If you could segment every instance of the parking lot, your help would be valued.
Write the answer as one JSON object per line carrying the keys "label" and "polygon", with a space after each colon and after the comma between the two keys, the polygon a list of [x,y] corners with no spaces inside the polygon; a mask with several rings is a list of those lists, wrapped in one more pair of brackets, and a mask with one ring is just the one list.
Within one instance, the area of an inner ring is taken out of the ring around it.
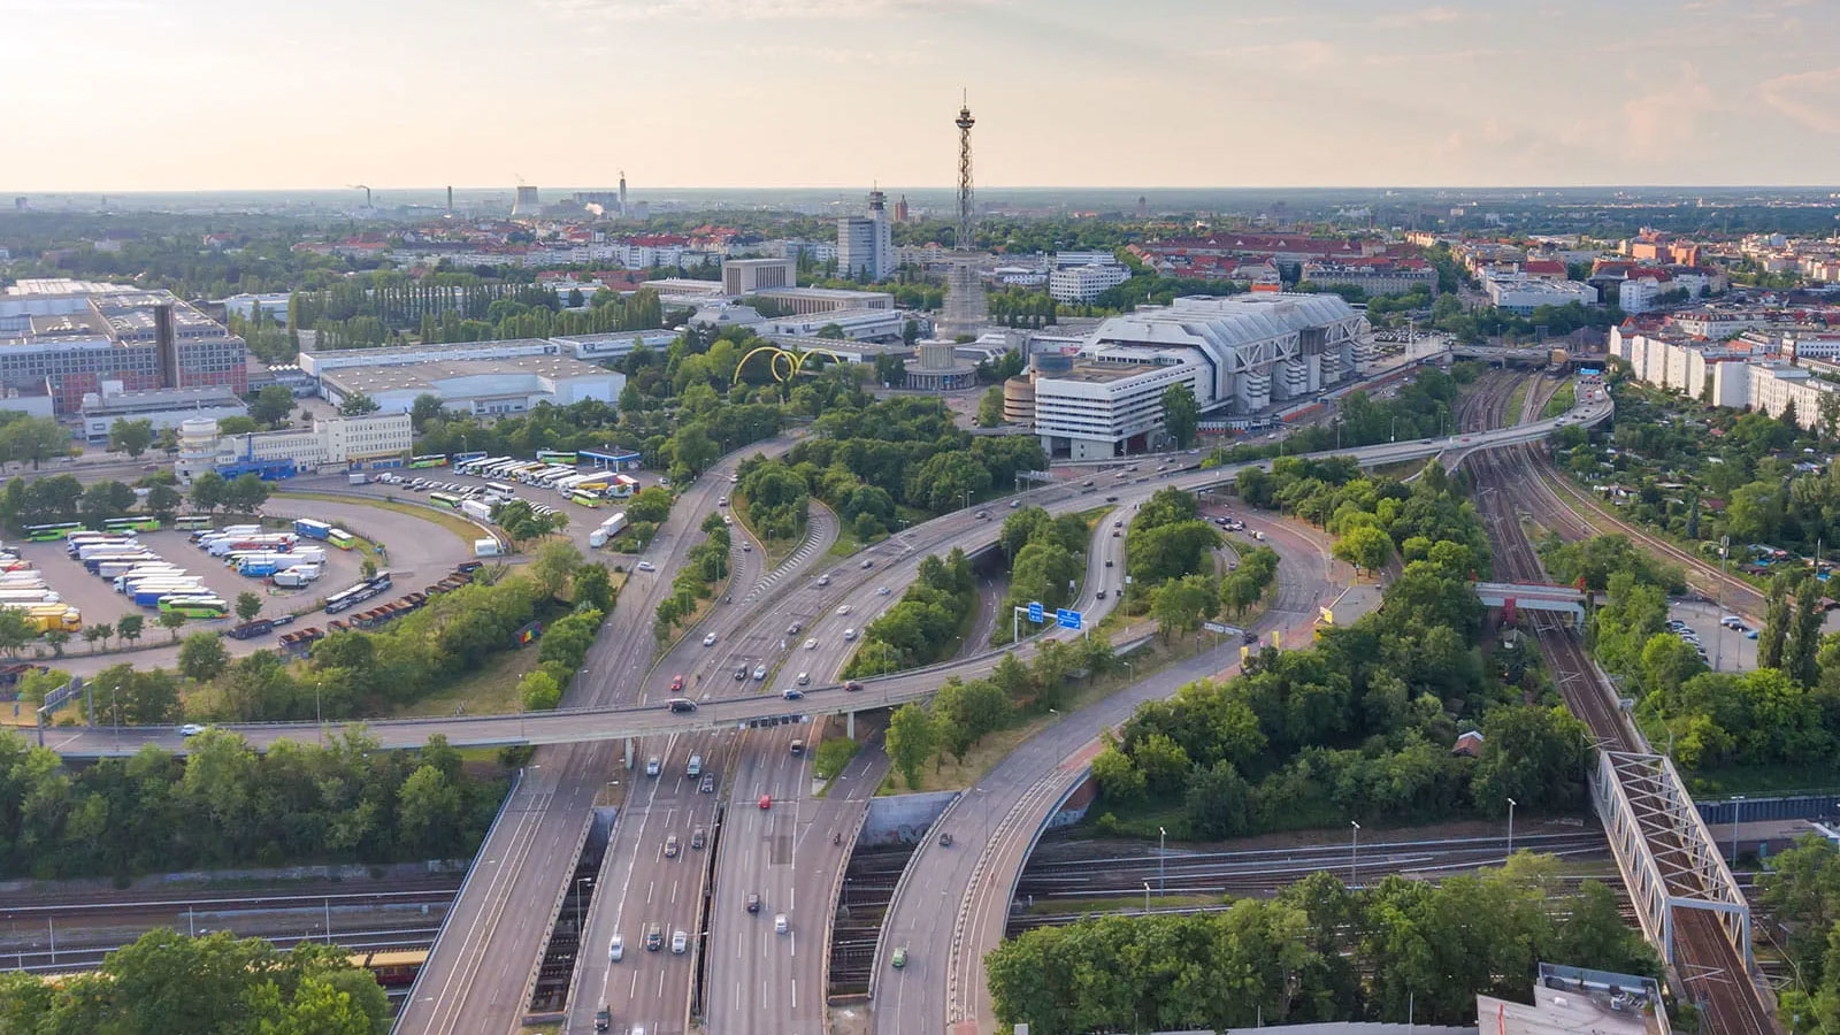
{"label": "parking lot", "polygon": [[[1750,671],[1756,667],[1757,640],[1749,637],[1746,632],[1720,626],[1720,617],[1731,612],[1721,612],[1715,604],[1682,601],[1670,605],[1670,620],[1680,621],[1696,636],[1706,652],[1708,662],[1716,671],[1731,672]],[[1749,632],[1755,632],[1755,626],[1747,619],[1744,624]]]}
{"label": "parking lot", "polygon": [[[139,534],[138,541],[162,559],[199,578],[205,587],[232,605],[242,592],[255,592],[266,600],[264,614],[275,615],[298,608],[324,595],[328,587],[346,586],[357,578],[362,558],[357,552],[327,548],[321,579],[299,589],[281,589],[268,584],[264,579],[243,577],[218,557],[213,557],[190,542],[190,532],[164,531]],[[156,615],[155,609],[136,607],[128,597],[115,591],[111,582],[89,572],[79,560],[68,555],[63,542],[19,543],[19,553],[42,572],[47,583],[65,602],[81,609],[85,625],[109,622],[127,614]]]}

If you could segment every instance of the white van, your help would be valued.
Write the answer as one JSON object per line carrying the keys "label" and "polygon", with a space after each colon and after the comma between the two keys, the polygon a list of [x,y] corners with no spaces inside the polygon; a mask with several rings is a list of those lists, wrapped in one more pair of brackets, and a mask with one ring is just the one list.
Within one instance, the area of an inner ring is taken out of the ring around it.
{"label": "white van", "polygon": [[692,754],[689,758],[686,769],[686,776],[694,778],[701,774],[703,761],[700,754]]}
{"label": "white van", "polygon": [[796,681],[799,686],[806,686],[810,684],[810,677],[808,672],[799,672]]}
{"label": "white van", "polygon": [[856,637],[856,630],[853,628],[847,628],[844,632],[843,637],[846,642],[853,641]]}

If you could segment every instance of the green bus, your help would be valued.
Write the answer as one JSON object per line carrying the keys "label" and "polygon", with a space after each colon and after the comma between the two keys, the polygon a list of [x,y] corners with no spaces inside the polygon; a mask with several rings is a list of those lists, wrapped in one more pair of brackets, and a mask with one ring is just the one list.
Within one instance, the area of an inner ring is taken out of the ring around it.
{"label": "green bus", "polygon": [[176,530],[191,531],[205,530],[213,527],[211,517],[207,515],[186,515],[175,517],[173,526]]}
{"label": "green bus", "polygon": [[447,466],[449,458],[444,454],[413,455],[407,465],[411,468],[427,468]]}
{"label": "green bus", "polygon": [[116,518],[105,521],[104,527],[105,531],[114,532],[131,531],[159,531],[162,527],[160,522],[157,518],[150,516]]}
{"label": "green bus", "polygon": [[445,493],[437,492],[430,494],[428,498],[431,502],[441,504],[452,509],[458,509],[460,501],[458,497]]}
{"label": "green bus", "polygon": [[601,508],[604,504],[604,499],[591,493],[575,492],[569,496],[570,501],[578,505],[590,508]]}
{"label": "green bus", "polygon": [[164,613],[178,613],[188,618],[201,619],[213,619],[225,617],[228,613],[228,605],[222,600],[217,598],[199,597],[166,597],[159,602],[159,610]]}
{"label": "green bus", "polygon": [[578,453],[573,451],[538,450],[535,454],[535,459],[540,462],[568,466],[575,466],[578,462]]}
{"label": "green bus", "polygon": [[72,532],[85,530],[80,522],[63,522],[65,523],[46,524],[27,526],[24,530],[26,537],[31,541],[48,541],[63,540]]}
{"label": "green bus", "polygon": [[351,550],[356,548],[358,539],[350,533],[335,527],[328,532],[327,541],[338,548],[344,550]]}

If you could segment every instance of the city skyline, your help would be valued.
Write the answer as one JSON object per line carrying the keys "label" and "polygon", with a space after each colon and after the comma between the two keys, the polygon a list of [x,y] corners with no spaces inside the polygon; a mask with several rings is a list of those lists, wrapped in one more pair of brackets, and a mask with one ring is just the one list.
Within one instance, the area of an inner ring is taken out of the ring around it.
{"label": "city skyline", "polygon": [[1504,11],[1476,0],[1436,4],[1327,2],[1302,15],[1238,3],[1167,2],[1122,23],[1098,0],[833,0],[466,0],[448,5],[409,0],[381,10],[335,0],[306,22],[279,9],[233,8],[216,0],[0,0],[34,114],[3,188],[16,192],[211,190],[607,183],[624,167],[637,188],[854,188],[867,183],[950,186],[960,90],[979,114],[979,187],[1165,187],[1821,184],[1840,133],[1840,66],[1831,58],[1840,16],[1806,0],[1640,0],[1605,11],[1566,1]]}

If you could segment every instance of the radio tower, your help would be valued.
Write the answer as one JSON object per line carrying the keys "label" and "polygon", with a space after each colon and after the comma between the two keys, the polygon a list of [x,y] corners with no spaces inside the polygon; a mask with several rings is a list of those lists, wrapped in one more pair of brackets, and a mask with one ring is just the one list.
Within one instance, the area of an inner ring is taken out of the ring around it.
{"label": "radio tower", "polygon": [[962,106],[955,124],[959,130],[958,195],[958,219],[955,251],[968,252],[974,248],[974,198],[972,164],[971,131],[976,122],[969,111],[968,102]]}
{"label": "radio tower", "polygon": [[977,264],[974,232],[974,196],[972,174],[971,130],[975,123],[966,100],[962,105],[955,123],[959,130],[958,193],[958,218],[953,260],[949,273],[947,298],[940,333],[946,335],[977,334],[987,319],[986,300]]}

